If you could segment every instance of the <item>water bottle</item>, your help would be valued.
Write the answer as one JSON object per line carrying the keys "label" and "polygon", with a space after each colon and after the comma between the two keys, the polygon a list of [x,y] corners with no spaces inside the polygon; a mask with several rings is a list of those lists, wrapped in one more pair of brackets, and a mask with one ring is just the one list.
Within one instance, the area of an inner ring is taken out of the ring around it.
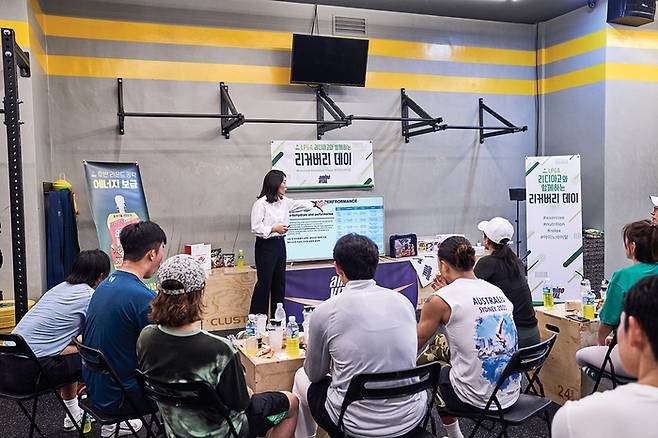
{"label": "water bottle", "polygon": [[551,284],[550,279],[547,278],[544,282],[543,289],[543,299],[544,307],[548,309],[553,308],[554,304],[554,302],[553,289]]}
{"label": "water bottle", "polygon": [[274,318],[276,320],[281,321],[281,326],[284,327],[286,323],[286,315],[285,311],[283,307],[283,303],[277,303],[277,307],[275,311]]}
{"label": "water bottle", "polygon": [[245,262],[244,252],[241,248],[240,250],[239,248],[238,253],[236,265],[237,271],[242,271],[244,270]]}
{"label": "water bottle", "polygon": [[256,315],[252,314],[248,314],[248,322],[246,326],[245,333],[245,350],[248,355],[256,356],[258,350],[258,341],[256,337],[256,327],[257,329],[256,320]]}
{"label": "water bottle", "polygon": [[605,280],[602,280],[600,291],[600,298],[604,303],[607,295],[608,285],[609,284],[607,280],[603,279]]}
{"label": "water bottle", "polygon": [[299,338],[299,326],[297,325],[295,316],[290,316],[289,321],[287,327],[286,352],[289,357],[297,357],[300,355]]}
{"label": "water bottle", "polygon": [[590,304],[591,285],[589,279],[583,279],[581,282],[581,294],[582,310],[582,314],[583,318],[588,319],[594,319],[594,312],[593,299]]}

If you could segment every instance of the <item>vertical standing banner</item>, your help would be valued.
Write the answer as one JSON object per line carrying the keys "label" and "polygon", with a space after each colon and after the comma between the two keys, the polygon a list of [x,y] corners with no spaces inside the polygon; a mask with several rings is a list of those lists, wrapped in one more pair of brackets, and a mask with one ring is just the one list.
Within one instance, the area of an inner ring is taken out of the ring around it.
{"label": "vertical standing banner", "polygon": [[[149,216],[141,180],[139,168],[137,163],[121,163],[84,161],[85,172],[90,195],[90,205],[97,232],[100,248],[110,256],[112,270],[119,268],[123,262],[123,250],[120,243],[119,234],[126,225],[137,222],[149,220]],[[151,282],[145,282],[151,287]]]}
{"label": "vertical standing banner", "polygon": [[290,190],[333,189],[344,188],[374,188],[373,148],[372,141],[284,141],[271,141],[272,168],[283,171],[287,177],[287,185]]}
{"label": "vertical standing banner", "polygon": [[564,294],[555,298],[566,299],[574,299],[579,297],[579,287],[583,266],[580,155],[570,156],[538,157],[526,157],[527,227],[527,247],[530,253],[528,259],[528,279],[534,300],[542,300],[542,286],[549,279],[554,287],[564,288]]}

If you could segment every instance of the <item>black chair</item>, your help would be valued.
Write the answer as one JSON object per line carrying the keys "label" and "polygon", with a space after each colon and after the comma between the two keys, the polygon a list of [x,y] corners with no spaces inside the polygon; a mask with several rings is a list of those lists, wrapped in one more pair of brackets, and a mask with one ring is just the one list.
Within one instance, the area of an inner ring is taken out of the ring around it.
{"label": "black chair", "polygon": [[200,411],[216,413],[218,417],[223,418],[228,425],[230,433],[234,438],[240,438],[228,414],[228,410],[217,393],[214,387],[207,382],[203,381],[177,382],[173,383],[152,377],[140,370],[137,370],[138,375],[147,394],[147,396],[160,405],[193,411]]}
{"label": "black chair", "polygon": [[[425,391],[429,391],[427,409],[417,428],[410,433],[404,434],[405,438],[430,438],[435,437],[425,429],[431,416],[431,408],[438,390],[440,367],[439,362],[433,362],[408,370],[396,372],[357,375],[352,378],[342,404],[337,426],[344,434],[343,419],[349,405],[355,402],[366,399],[391,399],[404,397]],[[414,383],[402,383],[392,387],[388,386],[384,388],[376,387],[369,387],[365,385],[376,383],[380,384],[386,382],[392,383],[401,381],[414,381]]]}
{"label": "black chair", "polygon": [[611,341],[606,352],[604,359],[600,367],[596,367],[590,364],[585,367],[597,374],[596,380],[592,392],[593,393],[597,392],[598,389],[603,378],[609,379],[612,383],[613,389],[618,386],[636,381],[636,379],[624,376],[615,375],[614,365],[611,356],[612,350],[617,344],[617,332],[615,330]]}
{"label": "black chair", "polygon": [[[554,344],[557,337],[554,333],[552,337],[536,345],[523,348],[515,352],[499,377],[496,385],[484,409],[460,410],[453,410],[443,407],[438,407],[437,411],[440,416],[446,416],[475,419],[476,423],[469,437],[474,438],[477,431],[485,420],[501,424],[501,431],[498,436],[507,437],[507,426],[517,426],[526,422],[531,418],[544,412],[552,402],[544,396],[543,387],[538,379],[538,375]],[[497,397],[497,393],[507,378],[513,375],[523,373],[529,376],[529,381],[527,387],[520,395],[518,400],[510,407],[503,410]],[[537,382],[539,387],[539,394],[530,394],[531,391],[535,393],[534,386]],[[547,414],[545,419],[550,433],[550,420]],[[496,406],[496,410],[491,409],[492,404]]]}
{"label": "black chair", "polygon": [[[69,382],[53,385],[47,374],[43,369],[37,357],[22,336],[15,334],[0,334],[0,357],[10,357],[23,359],[33,362],[39,371],[35,380],[33,389],[25,393],[16,393],[0,388],[0,398],[2,398],[15,401],[23,413],[30,422],[30,428],[29,437],[32,438],[35,430],[42,436],[44,435],[36,423],[36,414],[39,397],[49,393],[53,393],[64,410],[67,416],[71,419],[76,430],[81,438],[83,435],[82,422],[78,423],[66,406],[58,390],[68,384],[78,382]],[[33,399],[31,414],[22,403]]]}
{"label": "black chair", "polygon": [[[88,394],[85,390],[80,396],[80,406],[83,410],[94,418],[102,426],[116,425],[116,429],[115,436],[118,436],[120,422],[125,422],[135,438],[139,438],[138,433],[133,428],[128,421],[136,417],[140,419],[146,430],[147,437],[157,437],[157,434],[153,433],[152,427],[155,423],[159,432],[163,431],[155,415],[157,412],[157,407],[147,412],[140,412],[135,403],[128,395],[127,391],[122,384],[120,379],[102,352],[98,350],[84,345],[76,340],[73,341],[78,349],[83,364],[89,371],[107,376],[112,379],[114,383],[121,391],[121,400],[119,406],[120,415],[111,415],[97,408]],[[147,423],[145,419],[145,415],[151,415],[151,422]]]}

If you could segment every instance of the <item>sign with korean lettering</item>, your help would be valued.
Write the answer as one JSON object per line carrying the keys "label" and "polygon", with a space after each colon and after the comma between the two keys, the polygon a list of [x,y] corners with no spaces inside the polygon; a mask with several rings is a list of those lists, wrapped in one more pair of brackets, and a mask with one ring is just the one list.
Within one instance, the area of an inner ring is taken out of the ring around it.
{"label": "sign with korean lettering", "polygon": [[536,157],[526,157],[527,227],[527,246],[530,253],[528,257],[528,279],[534,300],[542,300],[542,287],[549,279],[556,290],[564,290],[563,295],[555,298],[564,299],[572,299],[579,298],[579,288],[583,266],[581,188],[580,155],[570,156]]}
{"label": "sign with korean lettering", "polygon": [[137,222],[149,220],[149,216],[139,170],[137,163],[117,163],[84,161],[85,170],[90,196],[90,205],[99,241],[100,248],[108,254],[111,260],[112,270],[119,268],[123,262],[123,251],[119,239],[120,232],[126,225]]}
{"label": "sign with korean lettering", "polygon": [[287,185],[290,190],[333,189],[348,188],[374,188],[374,173],[373,148],[372,141],[284,141],[271,141],[272,168],[283,171],[287,177]]}

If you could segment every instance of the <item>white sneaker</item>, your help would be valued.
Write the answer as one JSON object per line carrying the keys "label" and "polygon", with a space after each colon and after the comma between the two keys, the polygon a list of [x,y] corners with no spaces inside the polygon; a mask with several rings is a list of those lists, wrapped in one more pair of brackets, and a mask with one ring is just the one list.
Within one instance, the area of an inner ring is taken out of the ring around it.
{"label": "white sneaker", "polygon": [[[71,431],[76,430],[73,422],[68,415],[65,415],[63,429],[66,431]],[[84,433],[90,432],[91,428],[91,422],[96,421],[90,416],[86,414],[85,423],[83,426]],[[84,413],[81,409],[77,415],[74,414],[74,417],[78,426],[80,426],[82,418]]]}
{"label": "white sneaker", "polygon": [[[101,437],[104,438],[114,437],[116,432],[116,425],[109,425],[101,427]],[[118,436],[122,436],[131,435],[132,433],[126,422],[121,422],[119,425],[119,431]],[[137,419],[128,420],[132,429],[136,432],[140,430],[142,426],[141,420]]]}

